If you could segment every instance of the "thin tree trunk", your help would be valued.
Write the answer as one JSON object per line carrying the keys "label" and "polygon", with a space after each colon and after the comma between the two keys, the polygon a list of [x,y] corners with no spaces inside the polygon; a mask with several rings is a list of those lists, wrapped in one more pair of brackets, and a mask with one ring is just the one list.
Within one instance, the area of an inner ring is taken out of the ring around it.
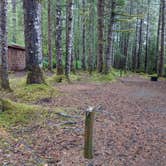
{"label": "thin tree trunk", "polygon": [[103,45],[104,39],[103,40],[104,25],[104,0],[98,0],[98,72],[102,72],[103,70],[103,47],[104,49]]}
{"label": "thin tree trunk", "polygon": [[57,69],[57,75],[62,75],[63,73],[62,57],[62,11],[61,4],[61,0],[57,0],[56,5],[56,61],[57,67],[56,65]]}
{"label": "thin tree trunk", "polygon": [[48,0],[48,51],[49,65],[49,70],[53,71],[52,70],[53,68],[52,55],[52,31],[51,16],[51,0]]}
{"label": "thin tree trunk", "polygon": [[159,49],[160,39],[160,35],[161,21],[161,13],[162,9],[161,6],[162,8],[161,3],[160,1],[159,13],[158,24],[157,37],[156,48],[156,52],[155,67],[155,72],[158,73],[159,65],[158,67],[159,63]]}
{"label": "thin tree trunk", "polygon": [[140,58],[142,50],[142,33],[143,23],[143,19],[141,19],[140,22],[139,34],[139,38],[138,43],[139,43],[137,55],[137,68],[139,71],[140,67]]}
{"label": "thin tree trunk", "polygon": [[163,76],[164,72],[164,62],[165,48],[165,0],[161,0],[162,6],[162,14],[161,18],[162,16],[161,20],[162,18],[161,27],[161,46],[160,55],[159,70],[159,76]]}
{"label": "thin tree trunk", "polygon": [[6,89],[10,89],[9,83],[8,72],[8,53],[7,36],[7,9],[8,5],[7,4],[7,0],[1,0],[0,3],[0,84],[1,88]]}
{"label": "thin tree trunk", "polygon": [[105,74],[108,74],[109,73],[111,69],[112,59],[112,53],[111,55],[112,51],[112,42],[113,26],[114,22],[115,14],[116,3],[115,0],[111,0],[111,10],[110,19],[110,23],[108,29],[108,44],[106,50],[107,48],[106,52],[106,56],[105,69]]}
{"label": "thin tree trunk", "polygon": [[149,8],[150,0],[148,0],[148,7],[147,20],[146,34],[146,44],[145,57],[144,71],[146,74],[148,70],[148,48],[149,50],[148,46],[149,48],[148,42],[149,44],[149,25],[150,13]]}
{"label": "thin tree trunk", "polygon": [[[137,19],[136,26],[136,30],[135,39],[133,51],[132,60],[132,67],[133,71],[136,71],[137,65],[137,49],[138,35],[138,17]],[[138,8],[137,10],[137,15],[138,13]]]}
{"label": "thin tree trunk", "polygon": [[13,31],[12,36],[12,42],[15,43],[16,43],[16,33],[17,35],[16,30],[16,0],[12,0],[12,33]]}
{"label": "thin tree trunk", "polygon": [[86,70],[86,50],[85,46],[86,42],[85,44],[86,38],[86,34],[85,36],[86,32],[86,26],[85,11],[85,0],[82,0],[83,15],[82,24],[82,46],[83,50],[82,55],[82,66],[83,70]]}
{"label": "thin tree trunk", "polygon": [[71,0],[67,0],[66,21],[66,29],[67,27],[66,32],[66,59],[65,74],[68,80],[69,78],[69,77],[71,70],[71,59],[72,55],[73,39],[73,29],[72,25],[74,24],[72,24],[73,18],[73,3],[72,5],[73,1]]}
{"label": "thin tree trunk", "polygon": [[23,1],[24,11],[24,16],[25,34],[25,38],[26,56],[27,68],[29,72],[28,71],[27,83],[30,84],[40,84],[44,82],[44,79],[42,69],[42,45],[41,22],[41,2],[37,0],[30,1],[25,0]]}

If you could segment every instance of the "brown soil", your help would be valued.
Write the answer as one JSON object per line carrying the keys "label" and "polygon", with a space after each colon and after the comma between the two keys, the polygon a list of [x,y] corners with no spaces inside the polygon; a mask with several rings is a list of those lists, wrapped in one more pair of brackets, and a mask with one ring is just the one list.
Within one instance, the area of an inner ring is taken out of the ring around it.
{"label": "brown soil", "polygon": [[[94,106],[101,105],[104,111],[96,113],[94,139],[94,158],[93,162],[94,166],[166,166],[166,81],[152,82],[138,76],[133,76],[118,80],[117,82],[109,83],[83,83],[63,84],[56,85],[62,95],[52,99],[39,101],[38,104],[45,106],[46,105],[50,107],[50,117],[45,120],[45,124],[35,125],[37,123],[32,124],[31,127],[21,128],[11,132],[18,140],[6,140],[6,149],[0,149],[0,162],[3,165],[29,166],[34,165],[40,165],[61,166],[84,166],[87,162],[83,157],[84,114],[84,110],[89,106]],[[57,116],[55,117],[51,110],[55,107],[62,107],[66,109],[67,114],[72,116],[62,121]]]}

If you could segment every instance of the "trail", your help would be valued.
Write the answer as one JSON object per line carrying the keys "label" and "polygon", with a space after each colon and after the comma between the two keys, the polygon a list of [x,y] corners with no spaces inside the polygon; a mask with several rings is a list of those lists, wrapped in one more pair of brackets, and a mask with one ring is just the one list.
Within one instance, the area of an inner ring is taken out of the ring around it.
{"label": "trail", "polygon": [[57,107],[63,107],[70,116],[72,117],[62,121],[58,120],[58,117],[50,116],[46,120],[44,125],[39,125],[34,128],[25,131],[19,132],[15,135],[18,139],[16,144],[11,145],[12,148],[6,152],[4,150],[0,150],[0,162],[8,161],[10,163],[15,160],[14,165],[39,165],[44,162],[49,165],[74,166],[83,166],[86,162],[83,157],[83,145],[84,123],[84,110],[89,106],[101,105],[104,111],[96,114],[95,122],[94,153],[94,166],[166,166],[166,85],[166,81],[152,82],[139,76],[132,76],[130,77],[122,78],[115,82],[109,83],[98,83],[76,82],[72,84],[60,84],[56,85],[62,95],[61,95],[48,101],[41,100],[38,104],[52,108]]}

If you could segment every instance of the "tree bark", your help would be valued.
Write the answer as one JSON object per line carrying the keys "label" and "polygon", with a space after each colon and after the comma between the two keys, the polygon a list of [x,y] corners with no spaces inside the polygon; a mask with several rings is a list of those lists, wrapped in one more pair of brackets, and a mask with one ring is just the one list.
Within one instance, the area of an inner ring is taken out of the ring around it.
{"label": "tree bark", "polygon": [[103,70],[103,53],[104,49],[103,51],[104,45],[103,47],[104,38],[103,40],[104,34],[103,35],[104,29],[104,2],[106,1],[102,0],[98,0],[98,71],[100,74]]}
{"label": "tree bark", "polygon": [[112,51],[112,41],[113,27],[115,16],[115,12],[116,4],[115,0],[111,0],[111,9],[110,20],[110,24],[107,26],[109,26],[108,29],[108,44],[106,50],[107,48],[106,52],[106,56],[105,69],[105,74],[108,74],[109,73],[111,69],[112,59],[112,53],[111,55]]}
{"label": "tree bark", "polygon": [[140,68],[140,60],[142,49],[142,33],[143,23],[143,19],[141,18],[140,22],[139,33],[139,37],[138,41],[139,45],[138,46],[137,59],[137,70],[141,69]]}
{"label": "tree bark", "polygon": [[165,48],[165,2],[166,4],[165,0],[161,0],[162,8],[162,13],[161,20],[162,18],[161,27],[161,47],[160,54],[159,69],[159,74],[158,72],[159,76],[163,76],[164,74],[164,62]]}
{"label": "tree bark", "polygon": [[158,24],[157,36],[156,47],[156,55],[155,59],[156,57],[155,62],[155,72],[158,73],[159,65],[158,67],[159,63],[159,49],[160,39],[160,35],[161,21],[161,13],[162,9],[161,6],[162,8],[161,3],[160,1],[159,13]]}
{"label": "tree bark", "polygon": [[57,75],[62,75],[63,73],[62,57],[62,11],[61,4],[61,0],[57,0],[56,5],[56,61]]}
{"label": "tree bark", "polygon": [[73,0],[67,0],[66,18],[66,61],[65,70],[65,74],[68,80],[69,78],[69,77],[71,70],[71,59],[72,55],[73,39],[73,25],[72,27],[73,23],[72,25],[73,17]]}
{"label": "tree bark", "polygon": [[149,8],[150,0],[148,0],[148,7],[147,20],[146,34],[146,43],[145,56],[144,72],[147,73],[148,71],[148,48],[149,50],[148,46],[149,48],[148,42],[149,44],[149,27],[150,13]]}
{"label": "tree bark", "polygon": [[12,0],[12,15],[13,13],[12,18],[12,33],[13,31],[12,36],[12,42],[15,43],[16,43],[16,33],[17,35],[16,30],[16,0]]}
{"label": "tree bark", "polygon": [[86,34],[85,36],[86,32],[86,26],[85,11],[85,2],[86,4],[85,0],[82,0],[83,15],[82,18],[83,16],[82,23],[82,46],[83,50],[82,55],[82,66],[83,70],[86,70],[86,46],[85,48],[86,40]]}
{"label": "tree bark", "polygon": [[51,0],[48,0],[48,53],[49,63],[49,67],[48,67],[51,72],[53,68],[52,55],[52,31],[51,16]]}
{"label": "tree bark", "polygon": [[7,6],[8,8],[7,0],[1,0],[0,3],[0,80],[1,78],[0,83],[1,88],[6,89],[10,89],[9,83],[8,72],[8,52],[7,35]]}
{"label": "tree bark", "polygon": [[40,84],[44,82],[43,72],[42,71],[42,44],[41,25],[41,2],[37,0],[33,0],[29,1],[30,0],[25,0],[23,1],[24,13],[24,23],[25,27],[24,31],[25,35],[25,39],[26,57],[26,63],[28,71],[27,83],[30,84]]}

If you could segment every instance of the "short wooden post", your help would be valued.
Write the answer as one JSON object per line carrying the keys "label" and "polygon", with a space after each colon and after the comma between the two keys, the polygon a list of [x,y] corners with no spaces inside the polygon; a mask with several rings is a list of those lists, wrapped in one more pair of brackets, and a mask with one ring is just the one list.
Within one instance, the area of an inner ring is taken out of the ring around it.
{"label": "short wooden post", "polygon": [[85,137],[84,137],[85,139],[84,142],[85,140],[84,145],[84,157],[87,159],[92,159],[93,157],[93,133],[94,119],[95,113],[93,108],[89,109],[86,113],[85,122]]}

